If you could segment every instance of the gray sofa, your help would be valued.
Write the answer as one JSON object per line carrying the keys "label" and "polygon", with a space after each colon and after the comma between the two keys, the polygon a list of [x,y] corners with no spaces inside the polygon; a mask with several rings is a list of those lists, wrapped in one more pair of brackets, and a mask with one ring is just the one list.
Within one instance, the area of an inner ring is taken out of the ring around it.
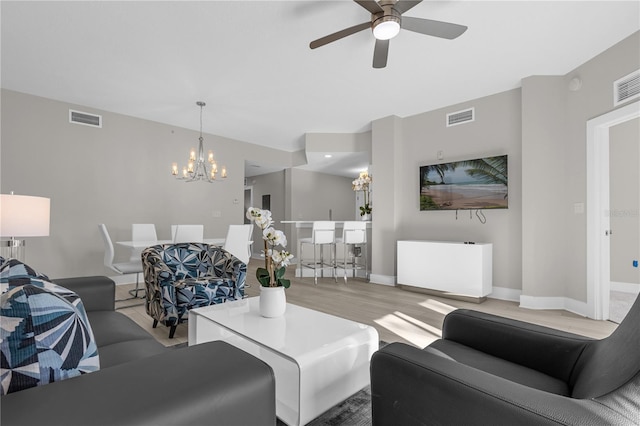
{"label": "gray sofa", "polygon": [[535,325],[468,310],[456,310],[445,317],[441,339],[422,349],[399,343],[390,344],[374,354],[371,363],[372,425],[433,425],[440,424],[465,425],[640,425],[640,300],[639,296],[624,320],[608,338],[598,340]]}
{"label": "gray sofa", "polygon": [[100,371],[61,381],[4,395],[0,400],[1,413],[0,422],[3,426],[16,425],[206,425],[275,425],[275,381],[272,369],[262,361],[239,349],[220,341],[176,349],[164,347],[129,318],[115,310],[115,283],[107,277],[83,277],[53,280],[57,284],[76,292],[82,300],[97,343],[100,360]]}

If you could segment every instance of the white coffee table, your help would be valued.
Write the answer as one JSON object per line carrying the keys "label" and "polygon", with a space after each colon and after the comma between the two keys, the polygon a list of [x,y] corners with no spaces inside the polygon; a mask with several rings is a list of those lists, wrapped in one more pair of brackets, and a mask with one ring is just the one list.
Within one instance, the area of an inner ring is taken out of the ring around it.
{"label": "white coffee table", "polygon": [[370,383],[370,358],[379,346],[378,333],[373,327],[287,303],[286,312],[281,318],[263,318],[259,313],[259,296],[246,299],[189,310],[189,346],[215,340],[224,340],[263,360],[273,368],[276,380],[276,412],[278,417],[289,425],[304,425],[328,409],[352,395]]}

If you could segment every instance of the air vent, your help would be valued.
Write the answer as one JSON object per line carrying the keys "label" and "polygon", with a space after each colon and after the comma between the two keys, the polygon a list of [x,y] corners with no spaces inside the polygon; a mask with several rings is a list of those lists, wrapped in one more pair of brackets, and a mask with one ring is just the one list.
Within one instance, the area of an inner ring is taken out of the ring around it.
{"label": "air vent", "polygon": [[614,107],[633,99],[640,97],[640,70],[638,70],[614,82]]}
{"label": "air vent", "polygon": [[446,119],[446,123],[447,127],[449,127],[474,121],[475,117],[474,108],[470,108],[468,109],[447,114]]}
{"label": "air vent", "polygon": [[69,119],[70,123],[78,124],[101,128],[102,126],[102,117],[99,115],[91,114],[83,112],[73,110],[69,110]]}

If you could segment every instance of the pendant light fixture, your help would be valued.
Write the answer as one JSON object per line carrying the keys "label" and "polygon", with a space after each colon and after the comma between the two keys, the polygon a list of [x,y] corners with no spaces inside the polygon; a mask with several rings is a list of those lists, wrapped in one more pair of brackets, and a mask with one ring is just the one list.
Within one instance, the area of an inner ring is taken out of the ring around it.
{"label": "pendant light fixture", "polygon": [[[213,151],[209,150],[206,160],[204,153],[202,130],[202,111],[206,103],[199,100],[196,105],[200,107],[200,130],[198,150],[196,151],[193,147],[190,151],[189,159],[187,164],[182,171],[182,175],[179,175],[177,162],[172,164],[172,175],[178,179],[188,182],[201,181],[205,181],[211,183],[217,181],[218,167],[214,157]],[[225,166],[222,166],[220,176],[223,179],[227,178],[227,171]]]}

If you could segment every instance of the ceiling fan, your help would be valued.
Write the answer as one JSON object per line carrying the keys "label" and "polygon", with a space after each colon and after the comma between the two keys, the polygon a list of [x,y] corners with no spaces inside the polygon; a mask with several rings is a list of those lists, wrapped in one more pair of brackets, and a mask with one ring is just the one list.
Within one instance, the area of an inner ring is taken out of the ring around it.
{"label": "ceiling fan", "polygon": [[373,68],[385,68],[387,61],[389,46],[389,40],[397,35],[401,28],[423,34],[448,39],[455,39],[466,31],[466,26],[439,21],[412,17],[402,17],[401,15],[420,3],[423,0],[353,0],[358,4],[369,11],[371,15],[371,20],[345,29],[310,42],[310,48],[315,49],[371,27],[374,37],[376,38],[373,61]]}

